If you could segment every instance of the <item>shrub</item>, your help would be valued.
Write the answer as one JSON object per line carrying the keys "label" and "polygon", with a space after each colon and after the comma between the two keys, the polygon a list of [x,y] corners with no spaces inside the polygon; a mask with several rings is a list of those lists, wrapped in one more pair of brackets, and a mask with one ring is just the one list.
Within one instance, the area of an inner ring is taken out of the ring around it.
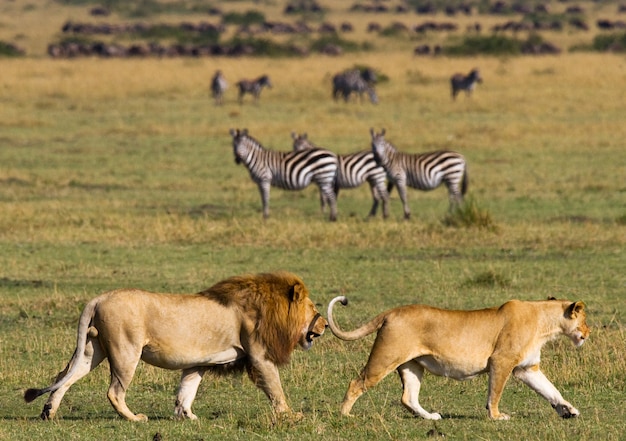
{"label": "shrub", "polygon": [[469,279],[462,283],[462,286],[467,287],[475,286],[478,287],[487,287],[491,288],[500,287],[510,287],[511,281],[507,278],[495,272],[495,271],[491,269],[482,273],[481,273],[470,279]]}
{"label": "shrub", "polygon": [[226,24],[244,25],[261,24],[265,23],[265,18],[264,14],[258,11],[247,11],[244,13],[232,12],[224,14],[222,18],[223,23]]}
{"label": "shrub", "polygon": [[[323,36],[316,40],[312,42],[310,47],[312,51],[321,51],[325,47],[329,45],[333,45],[341,47],[342,50],[346,52],[354,52],[359,50],[359,44],[351,41],[345,40],[337,35],[333,34]],[[363,46],[364,50],[367,47]]]}
{"label": "shrub", "polygon": [[482,229],[496,230],[496,226],[490,214],[487,210],[480,208],[474,199],[468,198],[465,202],[451,209],[442,220],[442,223],[446,226],[459,228],[462,227],[476,227]]}
{"label": "shrub", "polygon": [[152,41],[169,40],[173,40],[182,44],[188,43],[195,44],[213,44],[218,42],[220,38],[220,32],[216,29],[206,29],[201,32],[189,31],[177,26],[163,25],[155,25],[147,28],[138,33],[140,38]]}
{"label": "shrub", "polygon": [[461,43],[455,46],[447,46],[443,48],[444,54],[451,55],[477,55],[481,54],[488,55],[518,55],[521,51],[521,44],[519,40],[503,36],[493,35],[487,37],[477,36],[471,36],[465,37]]}
{"label": "shrub", "polygon": [[18,47],[13,44],[0,41],[0,56],[13,57],[24,55],[24,51]]}
{"label": "shrub", "polygon": [[258,56],[280,57],[289,56],[297,56],[302,54],[291,45],[287,45],[278,43],[270,39],[260,38],[245,38],[235,37],[224,45],[228,47],[245,47],[251,49],[251,55]]}
{"label": "shrub", "polygon": [[626,52],[626,32],[622,33],[602,34],[596,36],[593,41],[592,46],[593,50],[600,51]]}

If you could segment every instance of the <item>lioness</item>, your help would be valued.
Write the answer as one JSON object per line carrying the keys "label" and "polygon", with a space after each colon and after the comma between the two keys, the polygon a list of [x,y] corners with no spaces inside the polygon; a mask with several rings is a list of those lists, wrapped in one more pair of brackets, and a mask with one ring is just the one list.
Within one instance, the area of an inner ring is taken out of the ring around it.
{"label": "lioness", "polygon": [[317,311],[302,280],[293,274],[285,272],[237,276],[222,281],[202,292],[189,295],[159,294],[138,290],[117,290],[100,295],[86,305],[79,319],[76,348],[73,357],[51,386],[41,389],[28,389],[23,396],[28,403],[46,392],[52,392],[41,414],[42,419],[53,418],[64,395],[71,385],[87,374],[107,357],[110,365],[111,380],[107,396],[117,412],[129,421],[146,421],[148,416],[131,412],[125,402],[126,393],[140,359],[154,366],[172,370],[183,369],[175,406],[176,416],[197,419],[190,409],[203,375],[206,371],[223,372],[245,368],[253,382],[267,395],[276,413],[290,412],[279,378],[278,366],[286,363],[297,345],[308,350],[312,345],[313,339],[322,335],[328,323]]}
{"label": "lioness", "polygon": [[563,300],[529,301],[512,300],[499,307],[470,311],[445,310],[423,305],[407,305],[384,312],[356,330],[348,332],[340,329],[333,318],[333,307],[338,301],[347,306],[348,298],[340,296],[333,299],[328,306],[328,319],[330,328],[335,336],[345,341],[356,340],[377,331],[377,335],[367,363],[359,377],[351,382],[345,396],[341,409],[342,415],[349,415],[356,400],[368,389],[374,386],[396,368],[400,375],[403,386],[402,404],[410,411],[426,419],[441,420],[440,413],[430,413],[421,407],[418,399],[424,369],[436,375],[462,380],[489,373],[487,408],[490,419],[505,420],[510,417],[499,411],[498,406],[505,384],[511,373],[547,400],[561,417],[567,418],[579,416],[579,411],[566,401],[539,368],[541,347],[548,341],[562,334],[568,336],[577,347],[583,344],[590,332],[585,320],[584,303]]}

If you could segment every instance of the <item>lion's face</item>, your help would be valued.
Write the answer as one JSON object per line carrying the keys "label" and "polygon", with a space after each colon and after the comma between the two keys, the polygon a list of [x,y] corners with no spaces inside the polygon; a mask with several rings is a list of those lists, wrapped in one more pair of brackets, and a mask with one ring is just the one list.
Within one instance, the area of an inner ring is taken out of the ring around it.
{"label": "lion's face", "polygon": [[310,299],[306,298],[303,306],[305,314],[305,323],[303,327],[299,341],[299,345],[305,350],[310,349],[313,344],[313,340],[321,336],[324,332],[328,324],[327,320],[321,316]]}

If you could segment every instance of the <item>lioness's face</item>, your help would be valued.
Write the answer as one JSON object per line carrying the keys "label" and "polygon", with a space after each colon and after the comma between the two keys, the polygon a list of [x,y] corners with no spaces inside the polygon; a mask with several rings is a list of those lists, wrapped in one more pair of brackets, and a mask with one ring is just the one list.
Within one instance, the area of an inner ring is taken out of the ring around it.
{"label": "lioness's face", "polygon": [[320,315],[312,301],[307,298],[304,302],[305,316],[306,318],[299,343],[302,348],[306,350],[310,349],[313,344],[313,340],[321,336],[324,332],[328,324],[327,320]]}
{"label": "lioness's face", "polygon": [[590,329],[586,322],[586,316],[585,311],[581,309],[575,315],[571,320],[570,327],[567,334],[571,339],[573,343],[576,347],[582,346],[590,334]]}

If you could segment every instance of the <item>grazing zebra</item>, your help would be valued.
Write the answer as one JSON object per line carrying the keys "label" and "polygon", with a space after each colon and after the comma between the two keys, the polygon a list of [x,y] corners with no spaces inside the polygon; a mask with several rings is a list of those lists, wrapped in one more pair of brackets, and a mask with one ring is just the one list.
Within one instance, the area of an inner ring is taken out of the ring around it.
{"label": "grazing zebra", "polygon": [[365,91],[369,95],[370,101],[374,104],[378,103],[378,98],[373,85],[375,84],[376,78],[375,74],[371,69],[367,69],[362,72],[357,69],[336,74],[333,78],[333,90],[332,95],[335,100],[341,96],[347,102],[349,101],[349,97],[353,92],[358,94],[360,103],[362,100],[362,96]]}
{"label": "grazing zebra", "polygon": [[[357,153],[342,155],[338,155],[338,165],[337,176],[335,182],[335,195],[338,196],[340,188],[344,189],[355,188],[367,181],[369,183],[373,199],[373,204],[369,214],[370,217],[374,217],[377,212],[378,205],[382,200],[383,212],[383,217],[388,218],[388,206],[389,194],[386,185],[387,176],[384,168],[376,163],[373,153],[370,151],[362,151]],[[319,148],[309,140],[307,134],[300,134],[292,133],[294,151],[300,151],[313,148]],[[321,195],[323,206],[324,202],[323,195]]]}
{"label": "grazing zebra", "polygon": [[247,129],[231,129],[230,133],[233,138],[235,160],[236,164],[243,163],[248,169],[252,180],[257,183],[261,194],[264,218],[269,218],[269,203],[270,185],[289,190],[299,190],[303,189],[313,182],[318,186],[322,195],[322,201],[328,201],[330,208],[330,220],[335,221],[337,217],[336,202],[334,183],[338,165],[337,155],[327,150],[316,148],[301,151],[279,152],[266,149],[256,140],[248,135]]}
{"label": "grazing zebra", "polygon": [[217,70],[212,79],[211,83],[211,87],[212,95],[215,100],[216,104],[221,105],[223,102],[223,95],[228,86],[228,84],[225,79],[220,70]]}
{"label": "grazing zebra", "polygon": [[385,128],[379,135],[371,128],[372,149],[377,162],[383,166],[389,178],[397,187],[403,206],[405,219],[410,219],[410,211],[408,206],[406,190],[407,186],[426,191],[434,189],[443,183],[447,186],[449,195],[451,209],[461,203],[468,187],[468,178],[465,159],[461,154],[450,151],[438,151],[420,154],[410,154],[398,152],[395,147],[384,138]]}
{"label": "grazing zebra", "polygon": [[243,79],[236,83],[239,89],[239,102],[242,103],[244,95],[247,93],[251,94],[254,98],[255,101],[257,101],[264,86],[265,87],[272,88],[272,84],[268,75],[263,75],[255,80],[251,80]]}
{"label": "grazing zebra", "polygon": [[458,73],[452,76],[450,80],[451,82],[451,90],[452,98],[456,99],[457,94],[462,90],[466,91],[467,96],[470,96],[474,88],[476,83],[482,83],[482,79],[478,69],[474,69],[467,75],[465,75]]}

